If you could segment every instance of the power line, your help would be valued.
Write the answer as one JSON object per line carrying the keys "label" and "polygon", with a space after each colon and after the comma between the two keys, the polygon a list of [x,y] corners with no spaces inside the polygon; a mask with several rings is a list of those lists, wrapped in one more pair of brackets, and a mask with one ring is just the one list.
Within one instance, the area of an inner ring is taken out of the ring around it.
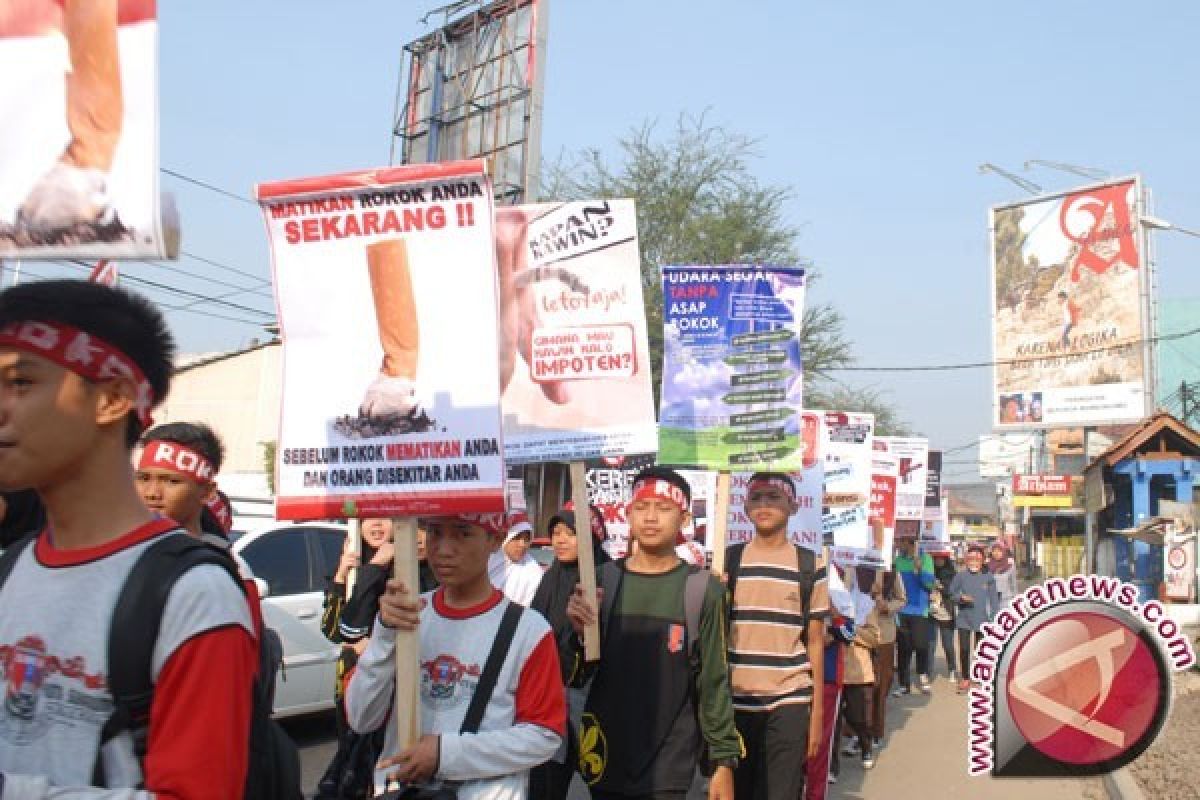
{"label": "power line", "polygon": [[1130,347],[1172,341],[1192,336],[1200,332],[1200,326],[1185,331],[1143,339],[1138,339],[1114,345],[1107,345],[1061,353],[1020,358],[952,364],[910,366],[870,367],[850,366],[825,368],[825,371],[890,372],[917,372],[948,371],[1023,364],[1068,356],[1082,355],[1109,350],[1115,347]]}
{"label": "power line", "polygon": [[[259,314],[265,317],[274,318],[274,313],[216,298],[131,275],[126,275],[125,278],[140,285],[148,286],[176,294],[196,299],[199,303],[212,303],[238,310]],[[66,263],[90,272],[91,268],[85,263],[70,261]]]}
{"label": "power line", "polygon": [[219,187],[176,171],[160,166],[161,172],[177,179],[197,186],[240,202],[246,203],[257,207],[258,203],[247,197]]}
{"label": "power line", "polygon": [[198,280],[210,281],[216,285],[237,290],[234,294],[252,294],[272,299],[272,295],[262,291],[261,287],[270,283],[262,280],[258,286],[251,287],[241,286],[208,276],[187,271],[165,262],[152,262],[152,266],[171,272]]}
{"label": "power line", "polygon": [[270,285],[270,281],[260,276],[217,261],[206,257],[200,256],[185,250],[179,251],[183,256],[194,260],[252,280],[259,281],[263,286]]}

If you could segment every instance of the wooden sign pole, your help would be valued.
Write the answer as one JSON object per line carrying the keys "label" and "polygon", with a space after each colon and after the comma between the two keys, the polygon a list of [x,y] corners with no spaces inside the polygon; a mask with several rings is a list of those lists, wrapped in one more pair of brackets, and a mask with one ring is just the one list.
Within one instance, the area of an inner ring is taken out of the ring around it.
{"label": "wooden sign pole", "polygon": [[[421,727],[419,693],[419,660],[420,644],[418,631],[396,630],[396,696],[394,711],[398,735],[397,747],[401,752],[416,744],[420,737]],[[395,559],[393,577],[404,583],[408,590],[410,598],[416,598],[419,591],[419,577],[417,551],[417,520],[414,516],[393,519]]]}
{"label": "wooden sign pole", "polygon": [[725,568],[725,558],[728,536],[728,523],[731,477],[729,471],[718,471],[717,476],[713,509],[713,516],[708,526],[708,537],[712,552],[711,570],[718,578],[722,578]]}
{"label": "wooden sign pole", "polygon": [[[593,605],[596,594],[596,578],[591,527],[591,513],[587,493],[585,464],[581,461],[570,462],[570,475],[572,490],[572,500],[575,511],[579,575],[584,597]],[[600,659],[600,633],[598,621],[584,629],[584,660],[591,663]]]}
{"label": "wooden sign pole", "polygon": [[[362,552],[361,520],[353,519],[349,521],[347,536],[349,537],[348,544],[348,551],[355,555],[361,556]],[[345,597],[347,601],[352,597],[358,571],[357,567],[348,570],[345,580]]]}

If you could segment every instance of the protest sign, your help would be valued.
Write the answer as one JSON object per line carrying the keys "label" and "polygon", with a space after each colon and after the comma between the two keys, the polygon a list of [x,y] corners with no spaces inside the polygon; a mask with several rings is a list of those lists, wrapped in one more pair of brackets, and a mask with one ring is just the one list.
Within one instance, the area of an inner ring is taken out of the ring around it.
{"label": "protest sign", "polygon": [[158,27],[154,0],[99,0],[95,2],[0,2],[0,120],[0,258],[159,258],[169,255],[160,212],[158,146]]}
{"label": "protest sign", "polygon": [[929,450],[928,455],[928,466],[927,470],[925,500],[924,505],[926,509],[935,508],[941,506],[942,496],[941,478],[942,466],[942,451]]}
{"label": "protest sign", "polygon": [[896,519],[901,520],[922,520],[927,491],[928,453],[928,440],[923,438],[907,437],[878,437],[874,438],[874,449],[879,452],[889,453],[899,458],[899,471],[896,494]]}
{"label": "protest sign", "polygon": [[625,557],[629,548],[629,531],[627,508],[631,495],[633,480],[637,473],[655,463],[654,453],[641,454],[590,459],[586,461],[586,480],[590,502],[598,508],[604,517],[607,537],[603,547],[613,559]]}
{"label": "protest sign", "polygon": [[823,538],[826,544],[832,545],[831,558],[840,564],[877,566],[878,558],[871,558],[872,546],[868,517],[871,488],[874,417],[870,414],[828,411],[822,412],[826,438],[824,464]]}
{"label": "protest sign", "polygon": [[506,477],[502,456],[497,333],[497,300],[492,229],[492,192],[481,160],[372,170],[259,185],[257,193],[265,214],[284,341],[284,382],[277,465],[277,515],[281,520],[503,511]]}
{"label": "protest sign", "polygon": [[814,465],[819,426],[802,414],[802,372],[799,333],[803,312],[805,277],[803,269],[759,266],[685,267],[663,267],[664,321],[664,358],[659,435],[659,463],[700,467],[722,471],[767,469],[777,471],[804,470]]}
{"label": "protest sign", "polygon": [[872,451],[872,461],[871,494],[868,518],[874,530],[882,528],[882,537],[878,542],[873,541],[868,544],[878,550],[879,559],[885,564],[891,564],[896,522],[896,494],[900,463],[895,456],[877,451]]}
{"label": "protest sign", "polygon": [[950,543],[948,524],[948,500],[942,500],[937,507],[931,508],[926,506],[921,524],[921,531],[919,539],[922,548],[927,551],[948,548]]}
{"label": "protest sign", "polygon": [[993,427],[998,430],[1072,427],[1136,422],[1153,411],[1152,349],[1146,341],[1152,336],[1151,281],[1144,258],[1143,195],[1139,179],[1122,178],[1053,195],[992,208],[992,307],[994,368]]}
{"label": "protest sign", "polygon": [[501,304],[501,376],[505,455],[509,463],[585,460],[614,454],[653,452],[657,441],[634,201],[619,199],[496,208],[496,234]]}

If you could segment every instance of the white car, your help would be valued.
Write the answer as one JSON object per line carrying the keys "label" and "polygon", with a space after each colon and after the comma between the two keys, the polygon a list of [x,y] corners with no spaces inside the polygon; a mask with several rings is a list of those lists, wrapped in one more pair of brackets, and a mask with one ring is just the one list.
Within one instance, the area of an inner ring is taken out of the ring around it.
{"label": "white car", "polygon": [[320,628],[327,577],[333,574],[340,558],[347,529],[340,523],[313,523],[291,524],[262,520],[236,520],[231,536],[234,540],[232,550],[246,562],[265,591],[262,604],[265,624],[276,631],[282,640],[284,654],[283,663],[276,681],[275,717],[280,718],[333,709],[336,665],[341,648],[327,639]]}

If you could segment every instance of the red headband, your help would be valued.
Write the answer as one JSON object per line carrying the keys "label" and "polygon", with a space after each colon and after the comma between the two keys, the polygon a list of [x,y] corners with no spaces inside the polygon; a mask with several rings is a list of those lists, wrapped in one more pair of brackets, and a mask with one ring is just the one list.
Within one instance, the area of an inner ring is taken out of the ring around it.
{"label": "red headband", "polygon": [[133,360],[114,346],[92,335],[68,325],[55,322],[27,321],[11,323],[0,328],[0,346],[7,346],[33,353],[52,361],[94,383],[98,383],[122,376],[133,381],[136,387],[135,407],[139,419],[145,428],[153,422],[150,413],[157,400],[150,384]]}
{"label": "red headband", "polygon": [[797,500],[794,486],[789,482],[777,477],[765,477],[755,479],[749,482],[747,486],[747,497],[752,490],[761,489],[774,488],[779,490],[793,502]]}
{"label": "red headband", "polygon": [[646,478],[634,484],[632,489],[631,502],[636,502],[643,499],[664,499],[673,503],[684,513],[688,512],[689,506],[685,492],[679,487],[668,481],[656,478]]}
{"label": "red headband", "polygon": [[212,463],[199,453],[175,442],[152,440],[145,445],[138,465],[138,469],[160,468],[186,476],[200,484],[207,484],[213,482],[214,470]]}
{"label": "red headband", "polygon": [[219,492],[214,492],[205,504],[216,520],[224,532],[227,534],[232,530],[233,524],[232,508],[226,496]]}
{"label": "red headband", "polygon": [[507,515],[503,513],[469,513],[459,514],[452,518],[471,524],[480,526],[492,534],[504,534],[508,531]]}

